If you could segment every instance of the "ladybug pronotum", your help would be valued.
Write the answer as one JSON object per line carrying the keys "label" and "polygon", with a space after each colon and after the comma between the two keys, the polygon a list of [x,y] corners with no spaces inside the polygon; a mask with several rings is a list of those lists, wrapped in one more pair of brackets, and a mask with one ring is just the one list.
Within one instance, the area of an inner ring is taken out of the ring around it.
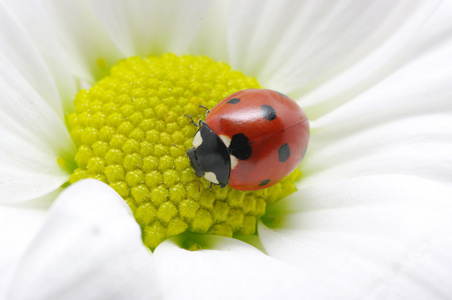
{"label": "ladybug pronotum", "polygon": [[294,100],[276,91],[265,89],[250,89],[237,92],[224,99],[208,112],[206,121],[199,121],[200,128],[196,133],[193,140],[193,146],[187,152],[191,164],[197,176],[203,177],[212,183],[224,187],[229,183],[231,188],[244,191],[262,189],[274,185],[298,167],[306,152],[309,139],[309,123],[306,115]]}

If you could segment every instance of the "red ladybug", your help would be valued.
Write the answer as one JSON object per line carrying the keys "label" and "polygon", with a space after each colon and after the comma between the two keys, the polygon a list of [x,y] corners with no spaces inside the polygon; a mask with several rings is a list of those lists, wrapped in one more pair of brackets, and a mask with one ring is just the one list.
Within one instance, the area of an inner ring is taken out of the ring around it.
{"label": "red ladybug", "polygon": [[196,132],[193,142],[193,147],[186,151],[197,176],[204,177],[209,181],[222,187],[229,183],[232,188],[245,191],[267,188],[275,184],[297,168],[305,154],[309,138],[309,123],[306,115],[292,99],[276,91],[265,89],[250,89],[237,92],[229,96],[216,105],[208,114],[206,121],[199,121],[200,129]]}

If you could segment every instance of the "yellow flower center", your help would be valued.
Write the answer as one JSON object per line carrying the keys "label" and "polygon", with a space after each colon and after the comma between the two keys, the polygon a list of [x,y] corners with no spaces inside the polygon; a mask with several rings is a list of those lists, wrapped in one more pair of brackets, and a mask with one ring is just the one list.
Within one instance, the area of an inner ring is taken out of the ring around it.
{"label": "yellow flower center", "polygon": [[88,90],[80,90],[74,101],[76,112],[68,116],[68,125],[72,138],[78,149],[75,158],[77,167],[70,178],[70,184],[85,178],[95,178],[109,185],[128,203],[142,229],[144,243],[152,250],[167,238],[185,232],[214,234],[226,236],[255,234],[257,221],[265,212],[266,206],[295,191],[294,182],[302,175],[297,169],[283,181],[267,189],[250,192],[244,192],[217,186],[210,187],[210,182],[196,176],[190,165],[186,152],[192,145],[192,140],[197,129],[186,115],[205,120],[206,112],[200,105],[211,108],[228,95],[240,90],[260,87],[256,80],[230,68],[226,63],[217,62],[203,56],[177,56],[173,54],[166,54],[160,57],[150,56],[146,58],[132,57],[121,61],[111,68],[111,72]]}

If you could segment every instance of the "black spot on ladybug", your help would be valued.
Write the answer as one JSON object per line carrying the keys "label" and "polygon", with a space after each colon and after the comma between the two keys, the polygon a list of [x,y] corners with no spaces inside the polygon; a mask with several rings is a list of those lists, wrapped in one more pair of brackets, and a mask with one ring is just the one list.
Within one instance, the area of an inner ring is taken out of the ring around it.
{"label": "black spot on ladybug", "polygon": [[227,103],[232,104],[236,104],[240,102],[241,100],[238,98],[233,98],[229,100],[228,99]]}
{"label": "black spot on ladybug", "polygon": [[286,162],[290,156],[290,148],[288,144],[286,143],[281,146],[278,151],[279,159],[280,162]]}
{"label": "black spot on ladybug", "polygon": [[290,98],[288,96],[284,94],[277,91],[274,91],[277,93],[282,96],[286,98]]}
{"label": "black spot on ladybug", "polygon": [[262,105],[261,107],[261,111],[264,118],[270,121],[274,120],[276,117],[276,113],[275,109],[271,106],[267,105]]}
{"label": "black spot on ladybug", "polygon": [[251,155],[252,149],[251,151],[251,147],[248,142],[248,138],[242,133],[238,134],[236,134],[232,137],[231,142],[228,149],[230,154],[231,154],[240,160],[244,160],[248,159]]}
{"label": "black spot on ladybug", "polygon": [[268,184],[271,180],[269,179],[267,179],[263,181],[257,186],[263,186]]}

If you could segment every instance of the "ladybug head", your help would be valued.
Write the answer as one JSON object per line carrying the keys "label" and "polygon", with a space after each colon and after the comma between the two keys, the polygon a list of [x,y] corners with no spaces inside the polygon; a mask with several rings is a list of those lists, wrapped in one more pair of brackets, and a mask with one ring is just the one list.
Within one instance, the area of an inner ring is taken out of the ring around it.
{"label": "ladybug head", "polygon": [[197,131],[193,140],[193,148],[190,148],[187,152],[191,165],[195,171],[196,175],[200,177],[204,176],[209,181],[222,187],[224,187],[228,184],[230,172],[230,166],[231,166],[229,153],[227,148],[223,141],[214,133],[206,123],[201,121],[200,124],[200,129]]}

